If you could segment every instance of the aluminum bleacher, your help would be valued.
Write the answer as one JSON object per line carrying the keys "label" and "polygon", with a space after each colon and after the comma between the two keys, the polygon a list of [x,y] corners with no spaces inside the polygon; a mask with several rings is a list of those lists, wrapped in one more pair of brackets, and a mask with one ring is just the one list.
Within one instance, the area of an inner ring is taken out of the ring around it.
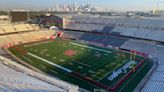
{"label": "aluminum bleacher", "polygon": [[17,32],[29,31],[29,30],[26,26],[25,24],[20,24],[16,25],[13,25],[13,26]]}
{"label": "aluminum bleacher", "polygon": [[29,36],[30,35],[37,40],[40,40],[41,38],[45,38],[43,35],[36,31],[32,32],[29,32]]}
{"label": "aluminum bleacher", "polygon": [[13,41],[9,39],[7,35],[3,36],[0,36],[0,44],[3,45],[7,45],[8,43],[12,43]]}
{"label": "aluminum bleacher", "polygon": [[38,73],[25,67],[18,64],[12,61],[11,60],[1,56],[2,53],[0,53],[0,87],[0,92],[76,92],[78,91],[78,87],[74,85],[69,84],[63,81],[53,78],[47,76],[43,74]]}
{"label": "aluminum bleacher", "polygon": [[0,25],[0,34],[5,34],[10,33],[21,32],[32,31],[37,30],[40,28],[36,25],[28,24],[9,24],[7,25]]}
{"label": "aluminum bleacher", "polygon": [[0,34],[4,34],[4,32],[0,26]]}
{"label": "aluminum bleacher", "polygon": [[[62,81],[54,78],[52,78],[46,75],[43,75],[34,71],[24,67],[24,66],[17,64],[13,61],[10,61],[6,54],[1,48],[2,47],[6,47],[10,45],[8,44],[17,44],[36,41],[43,39],[47,39],[47,37],[51,37],[50,36],[55,34],[55,31],[45,30],[40,30],[28,31],[31,29],[37,29],[37,25],[33,25],[33,27],[25,27],[29,25],[22,25],[16,26],[16,28],[14,29],[13,25],[5,25],[5,30],[4,34],[2,29],[1,31],[2,35],[0,35],[0,92],[76,92],[78,91],[78,87],[68,83]],[[16,30],[18,32],[14,32],[10,30],[12,29]],[[12,63],[12,64],[8,66],[9,62]],[[11,68],[9,67],[14,64],[14,66]],[[7,66],[5,65],[3,64],[7,64]],[[17,70],[15,68],[19,68]],[[15,23],[14,27],[16,25]],[[11,34],[6,34],[9,33]],[[1,29],[1,25],[0,27]],[[4,25],[3,26],[4,28]],[[5,58],[6,57],[8,58]]]}
{"label": "aluminum bleacher", "polygon": [[164,83],[163,85],[164,81],[164,75],[163,77],[164,73],[164,59],[160,59],[158,60],[159,64],[157,68],[152,75],[149,80],[144,87],[141,92],[163,92],[164,88]]}
{"label": "aluminum bleacher", "polygon": [[141,92],[163,92],[164,88],[164,75],[163,77],[164,73],[164,47],[162,46],[160,46],[156,44],[149,43],[144,41],[134,40],[129,40],[125,42],[121,47],[121,48],[129,50],[135,50],[139,52],[143,52],[143,53],[147,54],[156,60],[156,61],[153,62],[158,64],[158,65],[156,69],[152,72],[152,76],[151,74],[150,77],[147,82],[146,82],[144,87],[142,88]]}
{"label": "aluminum bleacher", "polygon": [[67,38],[78,39],[81,37],[83,36],[81,35],[85,34],[83,32],[79,32],[69,31],[64,31],[64,32],[63,36]]}
{"label": "aluminum bleacher", "polygon": [[9,34],[0,36],[0,47],[10,44],[14,44],[25,43],[34,41],[38,41],[44,39],[46,39],[52,35],[56,34],[55,33],[55,31],[51,31],[47,30],[48,31],[34,31],[22,33],[13,34]]}
{"label": "aluminum bleacher", "polygon": [[160,41],[164,42],[164,32],[162,31],[148,30],[140,30],[133,28],[125,28],[121,30],[112,30],[112,34],[114,32],[119,32],[119,35],[131,37],[133,37],[145,39],[151,40]]}
{"label": "aluminum bleacher", "polygon": [[8,35],[8,36],[11,40],[12,38],[15,44],[22,43],[25,41],[18,35],[20,34],[11,34],[13,35]]}
{"label": "aluminum bleacher", "polygon": [[64,31],[64,35],[62,35],[66,38],[78,39],[81,40],[86,41],[93,42],[101,44],[115,46],[115,47],[119,47],[124,44],[124,43],[128,40],[120,37],[117,37],[109,35],[94,34],[90,33],[79,32],[71,31]]}
{"label": "aluminum bleacher", "polygon": [[140,92],[163,92],[164,88],[163,82],[161,82],[149,81],[146,85],[146,87]]}
{"label": "aluminum bleacher", "polygon": [[50,30],[46,31],[45,30],[41,31],[38,31],[40,35],[41,34],[44,38],[46,38],[50,36],[55,34],[55,31],[54,30]]}
{"label": "aluminum bleacher", "polygon": [[9,55],[3,50],[1,48],[7,48],[12,45],[15,45],[28,42],[39,41],[42,39],[46,40],[48,36],[49,37],[55,34],[55,31],[45,30],[47,29],[42,30],[41,31],[37,25],[29,24],[13,24],[7,23],[9,24],[4,24],[0,25],[0,88],[0,92],[78,92],[79,89],[78,86],[73,85],[60,80],[53,77],[48,76],[41,73],[36,72],[23,66],[20,64],[16,63],[17,61]]}
{"label": "aluminum bleacher", "polygon": [[92,42],[100,43],[105,45],[109,45],[117,47],[120,47],[123,43],[127,41],[126,39],[118,37],[103,35],[91,34],[90,33],[83,35],[80,39],[80,40],[84,40]]}
{"label": "aluminum bleacher", "polygon": [[149,43],[144,41],[134,40],[127,40],[120,48],[126,49],[129,50],[134,50],[145,53],[146,54],[148,54],[152,56],[153,57],[159,58],[163,58],[164,56],[163,57],[164,53],[164,47],[163,46],[159,46],[154,43]]}
{"label": "aluminum bleacher", "polygon": [[32,24],[26,24],[26,26],[28,29],[29,30],[34,30],[31,25]]}
{"label": "aluminum bleacher", "polygon": [[39,26],[38,26],[35,24],[31,24],[31,26],[30,26],[33,30],[37,30],[40,29]]}
{"label": "aluminum bleacher", "polygon": [[154,50],[155,46],[154,44],[149,44],[142,41],[133,40],[129,40],[125,42],[121,47],[121,48],[131,50],[135,50],[141,52],[149,54],[147,53],[151,54],[149,53],[154,53],[155,48]]}
{"label": "aluminum bleacher", "polygon": [[9,33],[16,32],[12,25],[6,25],[1,27],[2,29],[3,31],[4,29],[4,33]]}
{"label": "aluminum bleacher", "polygon": [[[25,91],[28,92],[26,91],[32,92],[36,90],[40,91],[44,90],[43,91],[45,90],[45,92],[52,91],[67,92],[65,91],[64,90],[49,84],[45,82],[39,80],[35,78],[29,76],[23,73],[15,71],[16,70],[11,69],[4,65],[0,63],[0,69],[1,67],[0,72],[1,72],[0,77],[0,81],[1,83],[0,88],[1,86],[0,91],[6,90],[10,89],[8,90],[12,90],[12,92],[15,91],[13,92],[19,91],[23,91],[21,92]],[[5,86],[5,88],[2,87]]]}
{"label": "aluminum bleacher", "polygon": [[23,38],[25,42],[30,42],[36,39],[31,35],[28,33],[22,33],[24,34],[20,34],[21,38]]}
{"label": "aluminum bleacher", "polygon": [[43,32],[41,31],[40,33],[39,28],[37,25],[33,24],[2,24],[4,25],[0,25],[0,40],[1,44],[0,42],[1,48],[4,45],[10,44],[21,43],[33,41],[39,40],[44,38],[45,39],[47,37],[52,35],[53,33],[54,35],[54,31],[47,31]]}
{"label": "aluminum bleacher", "polygon": [[164,18],[134,18],[116,17],[110,17],[92,16],[86,16],[74,15],[76,16],[72,16],[70,24],[66,25],[65,29],[75,30],[90,31],[95,32],[110,33],[125,36],[138,38],[151,40],[164,42],[164,26],[163,28],[164,22]]}

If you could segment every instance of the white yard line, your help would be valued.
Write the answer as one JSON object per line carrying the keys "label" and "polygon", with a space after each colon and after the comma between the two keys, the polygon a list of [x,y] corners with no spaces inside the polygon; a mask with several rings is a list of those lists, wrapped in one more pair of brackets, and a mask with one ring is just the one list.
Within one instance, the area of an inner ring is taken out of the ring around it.
{"label": "white yard line", "polygon": [[54,63],[52,63],[52,62],[38,56],[31,53],[26,53],[29,55],[36,58],[41,60],[45,62],[58,68],[70,73],[73,72],[73,71],[69,69]]}
{"label": "white yard line", "polygon": [[30,62],[32,62],[34,61],[30,59],[23,55],[23,58]]}
{"label": "white yard line", "polygon": [[30,44],[24,45],[24,47],[29,47],[38,45],[51,42],[52,41],[47,41],[45,42],[41,42]]}
{"label": "white yard line", "polygon": [[43,65],[41,64],[40,64],[41,67],[45,69],[47,68]]}
{"label": "white yard line", "polygon": [[78,46],[87,48],[96,50],[108,53],[113,53],[110,51],[101,49],[89,46],[83,45],[77,43],[69,42],[71,44]]}

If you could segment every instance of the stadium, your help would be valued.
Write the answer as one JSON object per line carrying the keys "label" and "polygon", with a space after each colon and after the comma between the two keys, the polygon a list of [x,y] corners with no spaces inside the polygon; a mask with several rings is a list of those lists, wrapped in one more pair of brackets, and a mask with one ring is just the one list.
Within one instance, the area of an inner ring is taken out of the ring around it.
{"label": "stadium", "polygon": [[163,62],[164,48],[163,44],[164,38],[163,26],[164,22],[162,18],[138,18],[116,17],[111,17],[77,14],[68,14],[54,15],[53,21],[52,18],[46,18],[43,22],[54,22],[58,25],[59,28],[55,30],[42,28],[35,24],[27,23],[27,18],[26,13],[15,12],[11,13],[12,18],[5,19],[1,18],[0,31],[0,63],[1,69],[0,80],[2,83],[2,87],[0,84],[0,90],[5,91],[42,92],[161,92],[164,90],[163,86]]}

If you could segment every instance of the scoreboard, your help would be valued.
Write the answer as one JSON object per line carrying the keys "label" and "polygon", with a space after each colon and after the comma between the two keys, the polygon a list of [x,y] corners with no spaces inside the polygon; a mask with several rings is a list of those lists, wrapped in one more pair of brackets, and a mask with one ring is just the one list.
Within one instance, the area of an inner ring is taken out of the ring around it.
{"label": "scoreboard", "polygon": [[28,20],[28,16],[27,12],[23,11],[12,11],[11,14],[11,22],[23,22]]}

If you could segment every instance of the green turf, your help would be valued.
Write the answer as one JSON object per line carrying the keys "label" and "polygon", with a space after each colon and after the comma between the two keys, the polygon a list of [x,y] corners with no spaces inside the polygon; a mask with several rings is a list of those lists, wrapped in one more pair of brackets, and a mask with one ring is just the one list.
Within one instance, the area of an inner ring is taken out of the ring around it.
{"label": "green turf", "polygon": [[[88,77],[96,81],[101,83],[112,87],[117,84],[120,79],[127,74],[120,74],[117,78],[112,81],[107,80],[107,77],[110,76],[113,70],[116,70],[121,67],[128,62],[129,62],[130,54],[128,53],[123,52],[105,48],[89,45],[87,45],[83,44],[83,45],[100,49],[109,51],[112,53],[107,53],[105,52],[79,46],[74,45],[69,42],[73,42],[75,43],[77,42],[67,40],[57,39],[53,41],[52,41],[36,43],[31,44],[27,44],[16,46],[17,47],[25,50],[31,53],[43,58],[56,64],[60,65],[73,71],[79,73],[84,76]],[[54,76],[71,83],[79,85],[79,86],[88,90],[93,91],[95,87],[97,90],[99,87],[89,82],[76,77],[64,71],[44,62],[36,58],[32,57],[28,55],[23,55],[17,50],[12,47],[8,49],[18,57],[27,63],[35,67],[52,76]],[[151,61],[150,63],[147,59],[145,63],[144,63],[142,71],[141,72],[139,68],[137,71],[132,74],[131,79],[129,77],[130,83],[127,79],[127,82],[123,83],[124,86],[120,86],[118,90],[116,91],[125,92],[131,92],[141,80],[151,67],[152,66]],[[64,52],[69,50],[73,50],[77,52],[74,56],[68,56],[64,54]],[[145,58],[138,56],[136,56],[136,60],[138,64],[139,63],[139,61]],[[130,71],[130,70],[131,69],[127,70]]]}

